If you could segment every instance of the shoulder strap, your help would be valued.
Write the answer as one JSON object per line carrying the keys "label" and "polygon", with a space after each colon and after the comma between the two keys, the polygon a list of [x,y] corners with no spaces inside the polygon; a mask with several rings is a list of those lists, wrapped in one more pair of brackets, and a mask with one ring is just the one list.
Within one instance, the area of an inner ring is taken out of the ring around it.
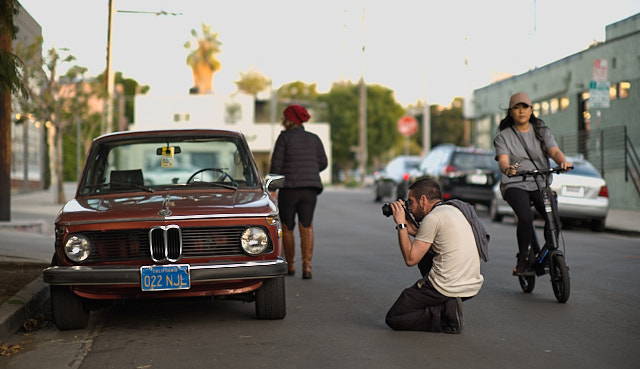
{"label": "shoulder strap", "polygon": [[[532,158],[527,148],[527,146],[522,137],[520,136],[512,125],[511,128],[514,133],[521,143],[530,160],[533,164],[537,171],[538,170],[539,170],[535,162]],[[530,128],[533,129],[533,128],[534,127]]]}

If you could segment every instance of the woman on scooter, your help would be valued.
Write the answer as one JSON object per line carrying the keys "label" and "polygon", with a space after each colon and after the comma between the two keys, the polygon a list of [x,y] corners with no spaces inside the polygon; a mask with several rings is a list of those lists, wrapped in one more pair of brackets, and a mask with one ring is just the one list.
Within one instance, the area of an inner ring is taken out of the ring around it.
{"label": "woman on scooter", "polygon": [[517,218],[517,229],[516,233],[519,251],[517,264],[513,271],[513,275],[534,275],[533,271],[529,269],[529,263],[527,259],[528,248],[533,236],[533,226],[534,214],[531,208],[531,202],[537,211],[545,218],[545,238],[549,243],[549,219],[546,218],[542,196],[538,190],[534,178],[508,177],[517,173],[517,168],[524,170],[546,169],[549,165],[547,158],[551,158],[564,170],[572,166],[559,148],[553,135],[543,121],[535,116],[532,111],[531,101],[526,93],[520,92],[511,96],[507,115],[500,123],[497,135],[494,140],[496,156],[501,172],[505,174],[501,179],[500,189],[503,197],[512,208]]}

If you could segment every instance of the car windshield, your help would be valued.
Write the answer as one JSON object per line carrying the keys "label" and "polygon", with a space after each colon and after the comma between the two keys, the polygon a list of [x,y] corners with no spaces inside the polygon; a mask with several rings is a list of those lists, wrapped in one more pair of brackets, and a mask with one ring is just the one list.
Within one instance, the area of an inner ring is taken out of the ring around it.
{"label": "car windshield", "polygon": [[80,186],[80,194],[86,195],[119,192],[144,191],[150,192],[173,188],[194,187],[217,187],[234,189],[241,188],[254,188],[260,185],[258,176],[250,154],[236,137],[194,138],[162,138],[144,139],[106,142],[91,150],[85,175]]}
{"label": "car windshield", "polygon": [[420,163],[420,158],[404,157],[406,158],[397,158],[391,161],[386,168],[386,173],[393,177],[398,177],[413,170],[418,170]]}
{"label": "car windshield", "polygon": [[452,162],[452,165],[461,171],[479,169],[496,170],[497,166],[497,162],[494,159],[494,155],[489,153],[487,154],[471,153],[463,152],[459,152],[454,155]]}

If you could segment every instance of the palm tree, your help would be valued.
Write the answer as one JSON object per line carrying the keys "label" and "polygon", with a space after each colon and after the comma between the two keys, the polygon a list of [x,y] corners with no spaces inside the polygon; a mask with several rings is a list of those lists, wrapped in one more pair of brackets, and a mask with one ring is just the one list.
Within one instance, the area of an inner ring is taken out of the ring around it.
{"label": "palm tree", "polygon": [[[191,51],[187,58],[187,63],[192,69],[195,86],[199,94],[213,93],[212,82],[213,74],[221,68],[221,63],[216,59],[216,54],[220,52],[220,47],[222,44],[218,39],[218,33],[211,33],[211,27],[202,23],[202,35],[199,36],[196,30],[192,29],[191,34],[196,40],[197,47]],[[183,46],[189,51],[192,47],[192,43],[188,40]]]}

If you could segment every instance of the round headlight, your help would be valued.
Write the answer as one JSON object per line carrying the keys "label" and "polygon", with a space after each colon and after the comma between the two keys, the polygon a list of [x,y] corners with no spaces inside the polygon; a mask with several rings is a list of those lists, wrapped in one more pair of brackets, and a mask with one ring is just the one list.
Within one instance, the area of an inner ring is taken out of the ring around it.
{"label": "round headlight", "polygon": [[76,262],[83,262],[89,257],[90,253],[91,244],[90,240],[86,237],[82,235],[78,234],[79,235],[74,235],[69,238],[68,239],[65,244],[65,253],[70,260]]}
{"label": "round headlight", "polygon": [[252,255],[258,255],[265,251],[269,244],[269,239],[267,234],[262,228],[256,227],[251,227],[246,229],[242,234],[241,239],[241,247],[247,254]]}

